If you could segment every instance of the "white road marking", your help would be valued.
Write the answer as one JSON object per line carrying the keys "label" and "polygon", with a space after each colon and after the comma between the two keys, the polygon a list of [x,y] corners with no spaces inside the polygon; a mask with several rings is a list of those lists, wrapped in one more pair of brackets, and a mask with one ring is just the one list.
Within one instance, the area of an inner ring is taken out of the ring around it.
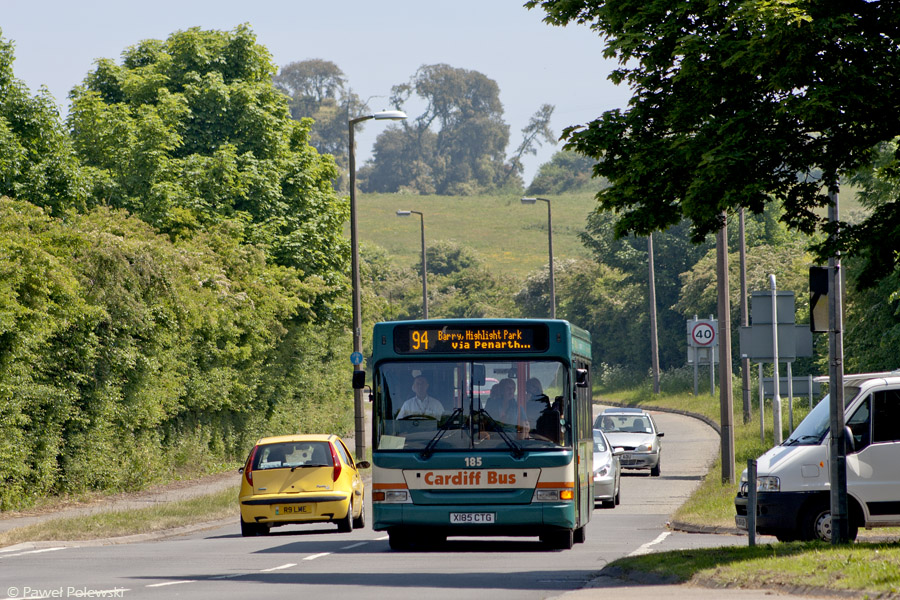
{"label": "white road marking", "polygon": [[67,547],[52,547],[48,548],[19,552],[11,554],[0,555],[0,558],[6,558],[25,555],[42,553],[55,551],[64,549]]}
{"label": "white road marking", "polygon": [[286,569],[297,565],[297,563],[288,563],[279,566],[261,570],[260,572],[271,572]]}
{"label": "white road marking", "polygon": [[376,541],[380,541],[387,540],[389,539],[389,535],[388,537],[387,535],[382,537],[376,538]]}
{"label": "white road marking", "polygon": [[306,561],[311,560],[312,560],[325,556],[332,554],[331,552],[323,552],[325,553],[313,554],[302,559]]}
{"label": "white road marking", "polygon": [[369,542],[358,542],[360,543],[351,544],[351,545],[340,548],[340,550],[346,550],[355,548],[361,546],[365,545]]}
{"label": "white road marking", "polygon": [[662,532],[657,538],[650,542],[644,544],[632,552],[627,556],[631,557],[634,556],[638,556],[648,554],[652,551],[651,547],[660,543],[666,539],[673,532]]}
{"label": "white road marking", "polygon": [[196,580],[175,580],[177,581],[172,581],[153,584],[146,585],[145,587],[152,588],[163,587],[175,585],[185,584],[192,583],[196,582]]}

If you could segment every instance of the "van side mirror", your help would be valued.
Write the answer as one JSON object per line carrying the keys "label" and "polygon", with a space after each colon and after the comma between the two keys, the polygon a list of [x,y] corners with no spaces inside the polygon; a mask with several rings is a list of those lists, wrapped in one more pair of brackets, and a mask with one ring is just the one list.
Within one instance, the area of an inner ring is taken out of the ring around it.
{"label": "van side mirror", "polygon": [[854,453],[856,452],[855,443],[853,433],[849,426],[844,426],[844,432],[845,450],[847,454]]}
{"label": "van side mirror", "polygon": [[354,389],[363,389],[365,386],[365,378],[366,372],[363,370],[353,370],[352,385]]}
{"label": "van side mirror", "polygon": [[587,387],[588,373],[587,369],[578,368],[576,371],[576,387]]}

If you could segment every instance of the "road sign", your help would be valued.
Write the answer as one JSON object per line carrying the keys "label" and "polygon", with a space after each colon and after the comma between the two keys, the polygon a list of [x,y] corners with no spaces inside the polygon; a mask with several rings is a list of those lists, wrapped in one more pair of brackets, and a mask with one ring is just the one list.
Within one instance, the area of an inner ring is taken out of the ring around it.
{"label": "road sign", "polygon": [[690,342],[693,347],[711,347],[716,345],[716,339],[717,335],[715,323],[713,321],[701,320],[694,324],[690,331]]}
{"label": "road sign", "polygon": [[362,364],[363,359],[363,355],[359,352],[352,352],[350,359],[352,365],[357,366]]}

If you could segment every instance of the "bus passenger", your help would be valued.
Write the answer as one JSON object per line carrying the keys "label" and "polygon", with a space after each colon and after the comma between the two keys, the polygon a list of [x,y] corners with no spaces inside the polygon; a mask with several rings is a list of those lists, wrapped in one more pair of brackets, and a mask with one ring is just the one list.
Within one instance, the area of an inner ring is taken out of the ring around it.
{"label": "bus passenger", "polygon": [[506,430],[515,431],[520,437],[524,437],[530,428],[527,416],[523,407],[519,405],[516,393],[516,381],[510,377],[502,380],[491,389],[491,394],[486,404],[485,410]]}
{"label": "bus passenger", "polygon": [[436,399],[428,394],[429,380],[423,375],[417,375],[413,381],[412,388],[414,395],[405,401],[398,413],[396,418],[401,419],[409,417],[429,417],[439,421],[444,412],[442,404]]}

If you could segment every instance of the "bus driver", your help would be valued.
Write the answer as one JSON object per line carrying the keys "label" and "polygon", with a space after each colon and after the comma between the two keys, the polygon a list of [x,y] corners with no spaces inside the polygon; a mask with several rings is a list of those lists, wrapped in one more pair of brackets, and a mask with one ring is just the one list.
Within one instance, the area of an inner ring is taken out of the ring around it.
{"label": "bus driver", "polygon": [[404,402],[396,417],[398,419],[417,416],[431,417],[437,420],[440,419],[444,412],[442,404],[436,399],[428,394],[429,382],[427,378],[422,375],[417,375],[413,381],[412,388],[414,395]]}

